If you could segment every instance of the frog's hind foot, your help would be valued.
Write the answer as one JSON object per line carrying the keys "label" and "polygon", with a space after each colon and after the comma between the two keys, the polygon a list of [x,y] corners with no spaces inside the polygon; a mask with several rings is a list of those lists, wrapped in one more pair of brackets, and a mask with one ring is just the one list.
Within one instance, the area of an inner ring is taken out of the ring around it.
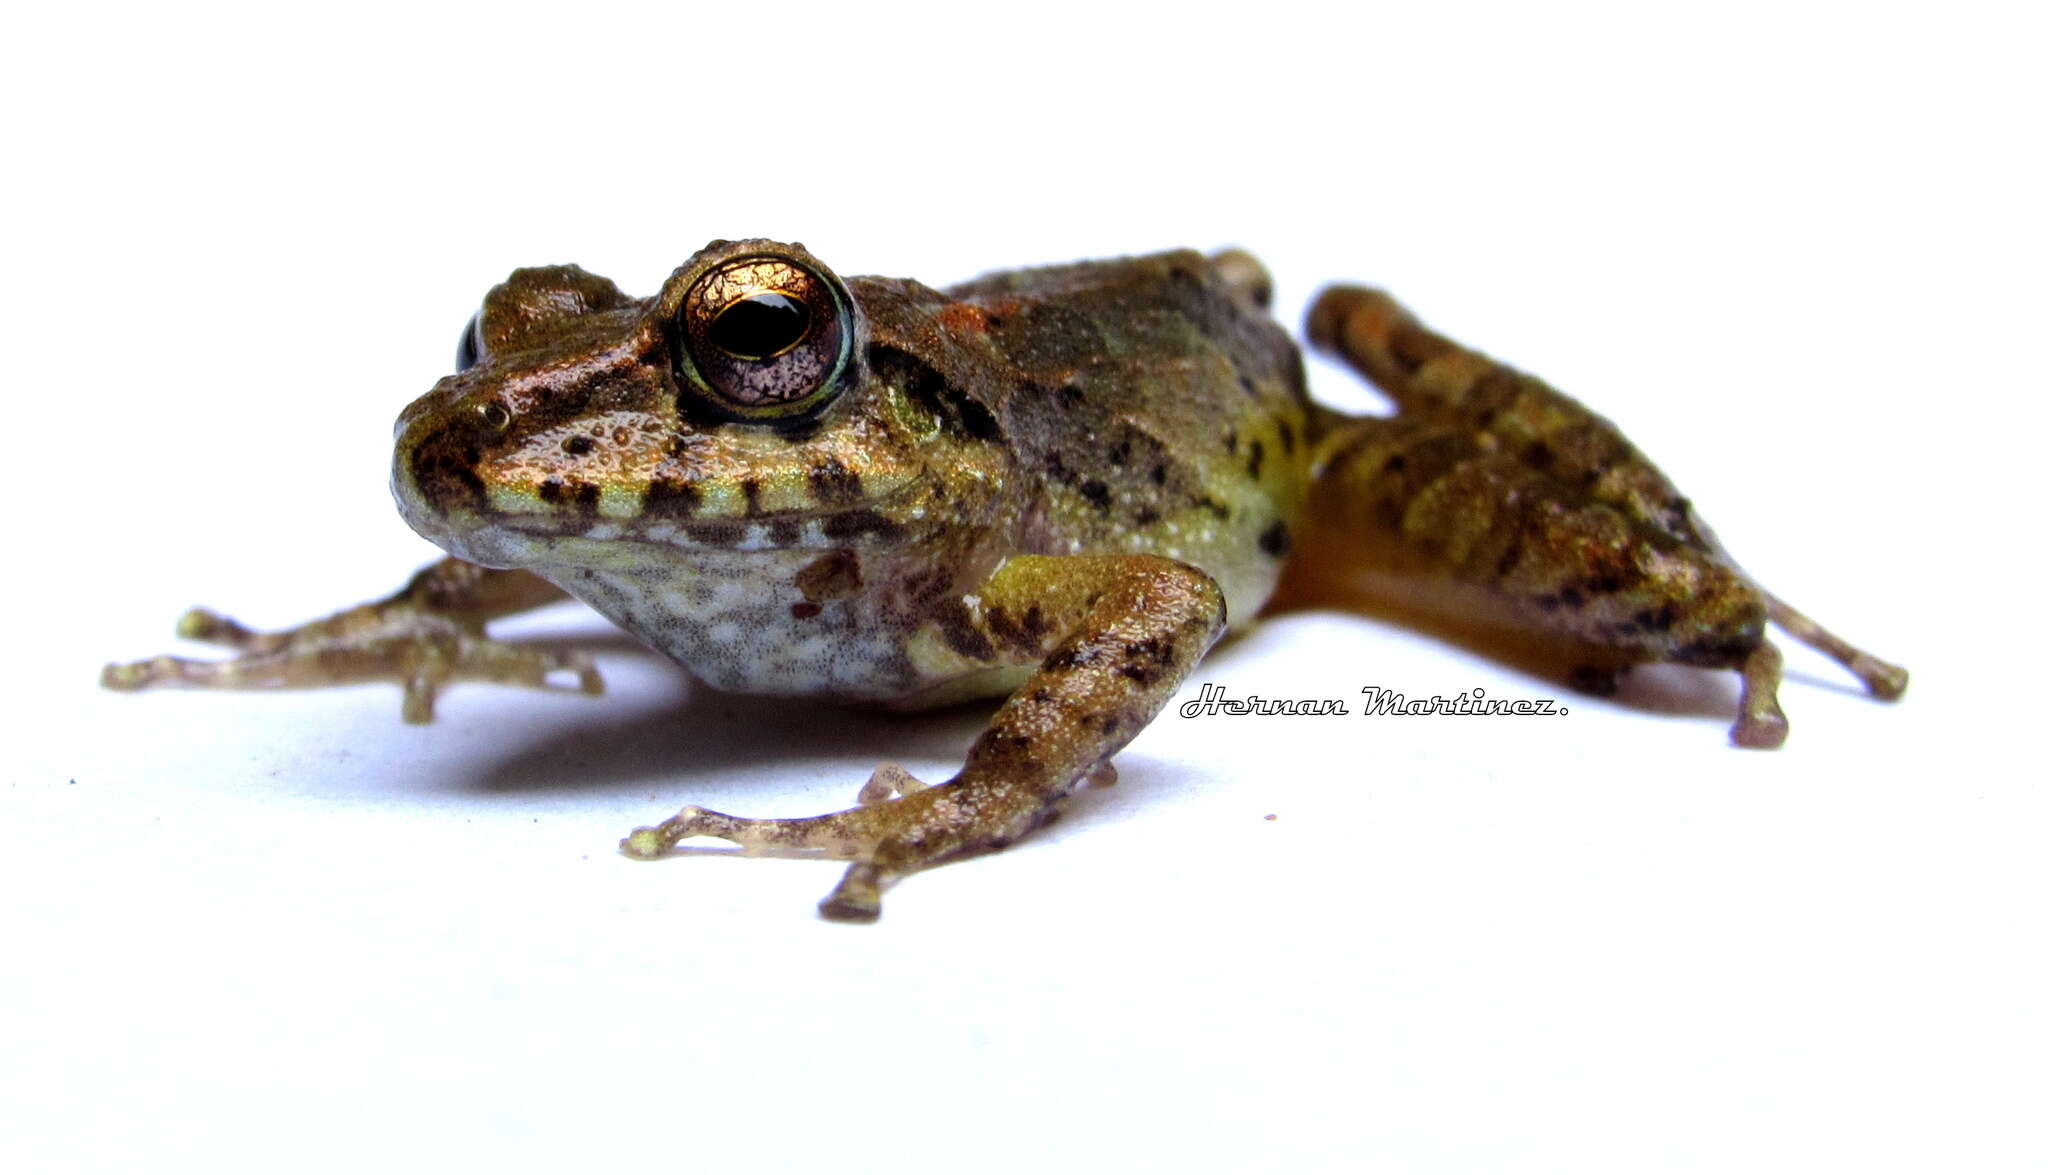
{"label": "frog's hind foot", "polygon": [[[1739,668],[1742,684],[1738,719],[1731,734],[1735,745],[1754,749],[1775,749],[1784,743],[1790,727],[1776,697],[1783,675],[1783,655],[1775,645],[1765,639],[1747,656]],[[1897,700],[1903,693],[1910,677],[1906,670],[1856,649],[1769,593],[1763,592],[1768,618],[1792,636],[1835,659],[1857,676],[1872,695],[1887,701]]]}
{"label": "frog's hind foot", "polygon": [[1782,746],[1789,732],[1789,723],[1778,702],[1777,689],[1782,680],[1783,654],[1766,639],[1747,655],[1739,669],[1742,686],[1737,720],[1731,731],[1731,739],[1738,746],[1751,749],[1775,749]]}
{"label": "frog's hind foot", "polygon": [[1905,668],[1883,661],[1847,643],[1770,593],[1764,592],[1769,619],[1795,638],[1835,660],[1861,680],[1868,692],[1881,700],[1892,701],[1899,699],[1906,690],[1910,675]]}

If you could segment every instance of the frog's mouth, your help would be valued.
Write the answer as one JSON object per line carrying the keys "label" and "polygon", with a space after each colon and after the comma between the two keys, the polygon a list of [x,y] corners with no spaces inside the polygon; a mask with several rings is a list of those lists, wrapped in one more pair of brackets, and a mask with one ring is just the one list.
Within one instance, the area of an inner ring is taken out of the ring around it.
{"label": "frog's mouth", "polygon": [[753,552],[895,545],[909,538],[904,521],[927,515],[913,505],[915,483],[890,487],[893,492],[837,507],[822,507],[815,502],[780,510],[762,509],[763,490],[736,489],[721,480],[650,486],[585,484],[573,488],[552,479],[513,485],[488,482],[467,465],[451,465],[417,449],[409,461],[402,447],[393,469],[392,487],[401,515],[416,532],[461,559],[494,567],[589,566],[673,562],[678,552]]}

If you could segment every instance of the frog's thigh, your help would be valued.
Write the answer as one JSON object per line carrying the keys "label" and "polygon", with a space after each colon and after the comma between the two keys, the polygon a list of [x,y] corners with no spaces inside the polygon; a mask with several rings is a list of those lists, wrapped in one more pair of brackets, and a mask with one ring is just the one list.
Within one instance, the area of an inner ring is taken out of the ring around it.
{"label": "frog's thigh", "polygon": [[1711,552],[1651,533],[1614,504],[1590,499],[1459,426],[1405,418],[1345,420],[1319,443],[1316,477],[1286,592],[1297,602],[1346,602],[1465,636],[1513,660],[1571,668],[1573,681],[1597,692],[1609,692],[1616,671],[1641,662],[1676,661],[1741,670],[1744,694],[1735,737],[1744,745],[1769,746],[1783,740],[1785,722],[1776,700],[1780,659],[1761,635],[1767,607],[1761,592]]}
{"label": "frog's thigh", "polygon": [[1186,564],[1153,556],[1013,557],[977,591],[940,609],[914,643],[914,654],[934,662],[948,656],[957,671],[1034,661],[1039,666],[996,713],[972,747],[960,773],[945,783],[822,817],[772,820],[742,819],[691,807],[655,828],[638,830],[621,845],[631,856],[654,857],[683,838],[702,835],[728,839],[752,851],[814,850],[855,862],[820,909],[827,917],[867,921],[879,916],[879,892],[894,878],[966,853],[1001,847],[1045,821],[1060,800],[1133,737],[1156,714],[1224,628],[1222,592],[1210,576]]}
{"label": "frog's thigh", "polygon": [[[1383,390],[1399,405],[1403,415],[1457,428],[1584,496],[1613,509],[1636,526],[1671,540],[1727,572],[1734,567],[1680,492],[1613,424],[1537,378],[1515,370],[1428,328],[1383,291],[1340,285],[1322,292],[1311,309],[1307,332],[1317,345],[1332,351]],[[1897,699],[1906,687],[1908,672],[1850,645],[1753,583],[1746,583],[1745,612],[1761,608],[1786,632],[1843,664],[1879,698]],[[1778,659],[1758,632],[1741,667],[1744,683],[1743,722],[1735,729],[1738,743],[1772,746],[1783,737],[1783,719],[1767,695],[1776,687]]]}

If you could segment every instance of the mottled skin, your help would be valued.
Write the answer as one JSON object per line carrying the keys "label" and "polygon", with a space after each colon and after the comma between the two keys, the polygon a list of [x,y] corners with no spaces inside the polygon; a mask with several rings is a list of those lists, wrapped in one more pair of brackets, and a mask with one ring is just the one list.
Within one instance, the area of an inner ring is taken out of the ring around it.
{"label": "mottled skin", "polygon": [[1431,333],[1381,293],[1343,286],[1324,293],[1309,332],[1391,394],[1398,416],[1349,418],[1308,401],[1296,348],[1265,313],[1266,276],[1248,255],[1179,253],[996,274],[943,291],[884,277],[840,280],[798,245],[714,241],[645,300],[572,266],[520,270],[490,293],[465,339],[459,370],[400,417],[393,488],[408,523],[453,554],[390,598],[284,634],[254,634],[208,612],[187,615],[180,632],[242,651],[225,663],[156,659],[107,669],[106,684],[300,685],[394,677],[406,687],[406,718],[427,721],[437,688],[459,678],[542,684],[565,674],[595,693],[597,675],[584,657],[492,642],[485,621],[571,593],[722,689],[912,707],[1007,694],[954,778],[930,787],[885,763],[849,810],[807,819],[746,820],[692,807],[622,843],[629,856],[652,857],[688,836],[720,836],[753,851],[817,851],[852,862],[822,911],[833,918],[874,919],[883,887],[909,871],[1007,843],[1042,823],[1158,712],[1234,616],[1255,615],[1287,575],[1283,599],[1377,602],[1544,647],[1596,687],[1635,662],[1670,661],[1740,670],[1745,686],[1735,741],[1773,747],[1785,737],[1767,618],[1845,661],[1880,697],[1897,697],[1906,675],[1841,643],[1749,582],[1667,481],[1611,425],[1550,388]]}

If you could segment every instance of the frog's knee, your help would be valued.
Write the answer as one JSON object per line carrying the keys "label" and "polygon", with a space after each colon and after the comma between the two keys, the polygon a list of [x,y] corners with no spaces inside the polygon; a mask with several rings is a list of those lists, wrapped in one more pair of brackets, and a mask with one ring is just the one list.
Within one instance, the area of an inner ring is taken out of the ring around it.
{"label": "frog's knee", "polygon": [[1266,268],[1249,252],[1234,247],[1216,252],[1210,260],[1227,287],[1252,304],[1262,308],[1270,308],[1272,293],[1272,279]]}

